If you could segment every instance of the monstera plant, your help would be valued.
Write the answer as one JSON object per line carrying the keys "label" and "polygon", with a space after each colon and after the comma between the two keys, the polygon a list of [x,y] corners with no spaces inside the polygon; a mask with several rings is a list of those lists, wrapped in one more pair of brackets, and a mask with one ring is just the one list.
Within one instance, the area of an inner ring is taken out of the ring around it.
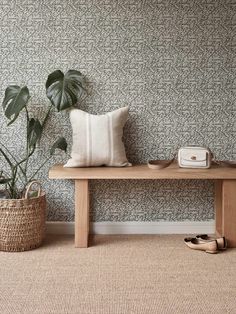
{"label": "monstera plant", "polygon": [[70,70],[65,74],[59,70],[56,70],[48,76],[46,83],[46,95],[50,101],[46,116],[41,120],[37,117],[32,116],[29,105],[30,95],[29,90],[26,86],[22,87],[15,85],[9,86],[5,91],[5,96],[3,102],[3,110],[5,115],[8,120],[8,126],[14,123],[15,121],[22,112],[25,114],[26,124],[26,141],[25,150],[22,155],[18,152],[14,154],[6,144],[0,142],[0,156],[5,160],[4,167],[0,172],[0,184],[5,185],[5,191],[7,191],[8,198],[14,199],[21,198],[23,195],[27,185],[34,180],[39,171],[48,161],[54,154],[57,149],[64,151],[67,149],[67,143],[64,137],[59,137],[48,150],[48,157],[35,169],[33,173],[29,170],[29,162],[34,153],[39,142],[42,138],[49,115],[54,106],[59,111],[67,109],[76,105],[77,102],[85,91],[84,86],[84,76],[78,71],[74,70]]}

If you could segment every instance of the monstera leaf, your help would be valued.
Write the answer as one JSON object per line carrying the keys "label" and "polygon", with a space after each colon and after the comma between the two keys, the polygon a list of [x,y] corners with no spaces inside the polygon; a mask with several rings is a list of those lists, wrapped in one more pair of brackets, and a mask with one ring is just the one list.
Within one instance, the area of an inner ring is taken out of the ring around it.
{"label": "monstera leaf", "polygon": [[16,85],[10,85],[5,91],[5,96],[3,102],[3,107],[5,115],[9,120],[12,120],[7,124],[9,125],[13,123],[17,118],[19,114],[24,107],[26,107],[28,101],[30,97],[28,88],[25,86],[22,88]]}
{"label": "monstera leaf", "polygon": [[56,149],[58,149],[62,150],[66,152],[67,148],[67,143],[64,137],[60,137],[53,145],[51,148],[50,153],[51,157],[54,154]]}
{"label": "monstera leaf", "polygon": [[46,92],[47,96],[51,102],[57,109],[59,111],[69,108],[74,106],[85,90],[83,86],[84,78],[82,74],[78,71],[74,70],[70,70],[65,74],[59,70],[56,70],[48,76],[46,84]]}
{"label": "monstera leaf", "polygon": [[11,181],[13,179],[9,178],[5,178],[3,175],[3,171],[0,171],[0,184],[5,184]]}
{"label": "monstera leaf", "polygon": [[5,184],[11,181],[13,179],[9,178],[0,178],[0,184]]}
{"label": "monstera leaf", "polygon": [[43,130],[43,128],[39,120],[37,119],[31,118],[29,121],[27,136],[28,138],[29,147],[32,148],[36,145],[37,142],[41,137]]}

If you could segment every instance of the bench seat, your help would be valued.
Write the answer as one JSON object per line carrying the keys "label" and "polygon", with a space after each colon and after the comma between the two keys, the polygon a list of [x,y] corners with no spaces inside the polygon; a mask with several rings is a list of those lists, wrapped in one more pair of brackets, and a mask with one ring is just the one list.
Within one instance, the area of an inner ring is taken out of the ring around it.
{"label": "bench seat", "polygon": [[114,167],[100,167],[78,168],[64,168],[63,165],[55,165],[49,170],[49,179],[69,179],[75,181],[75,247],[88,247],[89,221],[89,180],[104,179],[109,179],[113,180],[120,179],[141,179],[151,179],[155,180],[166,179],[170,180],[174,179],[179,180],[193,179],[204,180],[214,180],[215,184],[215,204],[216,234],[225,236],[230,247],[236,247],[236,168],[224,167],[215,165],[208,169],[189,169],[179,168],[175,162],[168,167],[160,170],[149,169],[147,165],[135,165],[131,167],[116,168]]}

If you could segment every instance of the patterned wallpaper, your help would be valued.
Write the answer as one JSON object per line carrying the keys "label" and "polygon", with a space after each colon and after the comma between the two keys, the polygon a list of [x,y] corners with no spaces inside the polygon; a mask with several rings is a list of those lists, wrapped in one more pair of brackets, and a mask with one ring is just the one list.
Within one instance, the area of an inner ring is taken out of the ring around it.
{"label": "patterned wallpaper", "polygon": [[[78,69],[86,75],[89,92],[87,99],[80,104],[80,108],[89,112],[100,114],[126,105],[130,105],[130,117],[125,128],[125,144],[129,160],[134,163],[140,163],[152,158],[169,158],[178,147],[188,144],[208,145],[220,159],[236,158],[235,53],[236,41],[235,36],[236,12],[236,2],[232,0],[43,0],[1,0],[0,9],[0,61],[1,73],[0,77],[1,99],[8,84],[26,84],[30,89],[32,95],[30,111],[35,112],[42,116],[46,111],[48,101],[45,95],[44,85],[48,74],[58,68],[65,71],[71,68]],[[213,183],[202,181],[150,181],[96,181],[91,184],[92,219],[96,221],[209,220],[214,218],[213,201]],[[73,181],[51,181],[47,179],[48,167],[56,162],[66,161],[65,155],[59,154],[39,173],[48,196],[48,220],[72,221],[74,217],[73,208]],[[44,139],[38,148],[36,156],[30,165],[33,170],[46,155],[48,145],[54,141],[59,134],[64,135],[71,143],[71,130],[67,114],[54,112],[50,117]],[[0,139],[19,155],[23,152],[24,136],[21,131],[24,124],[21,116],[14,125],[8,128],[1,113],[0,124]]]}

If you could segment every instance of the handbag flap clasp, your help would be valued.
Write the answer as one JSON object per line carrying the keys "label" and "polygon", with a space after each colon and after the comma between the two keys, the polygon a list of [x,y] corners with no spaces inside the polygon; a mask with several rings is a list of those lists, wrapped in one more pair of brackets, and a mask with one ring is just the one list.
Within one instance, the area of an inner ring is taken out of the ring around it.
{"label": "handbag flap clasp", "polygon": [[202,162],[207,160],[207,156],[208,152],[207,151],[193,150],[195,149],[191,150],[190,149],[188,150],[183,150],[181,154],[183,156],[181,156],[183,160],[195,162]]}

